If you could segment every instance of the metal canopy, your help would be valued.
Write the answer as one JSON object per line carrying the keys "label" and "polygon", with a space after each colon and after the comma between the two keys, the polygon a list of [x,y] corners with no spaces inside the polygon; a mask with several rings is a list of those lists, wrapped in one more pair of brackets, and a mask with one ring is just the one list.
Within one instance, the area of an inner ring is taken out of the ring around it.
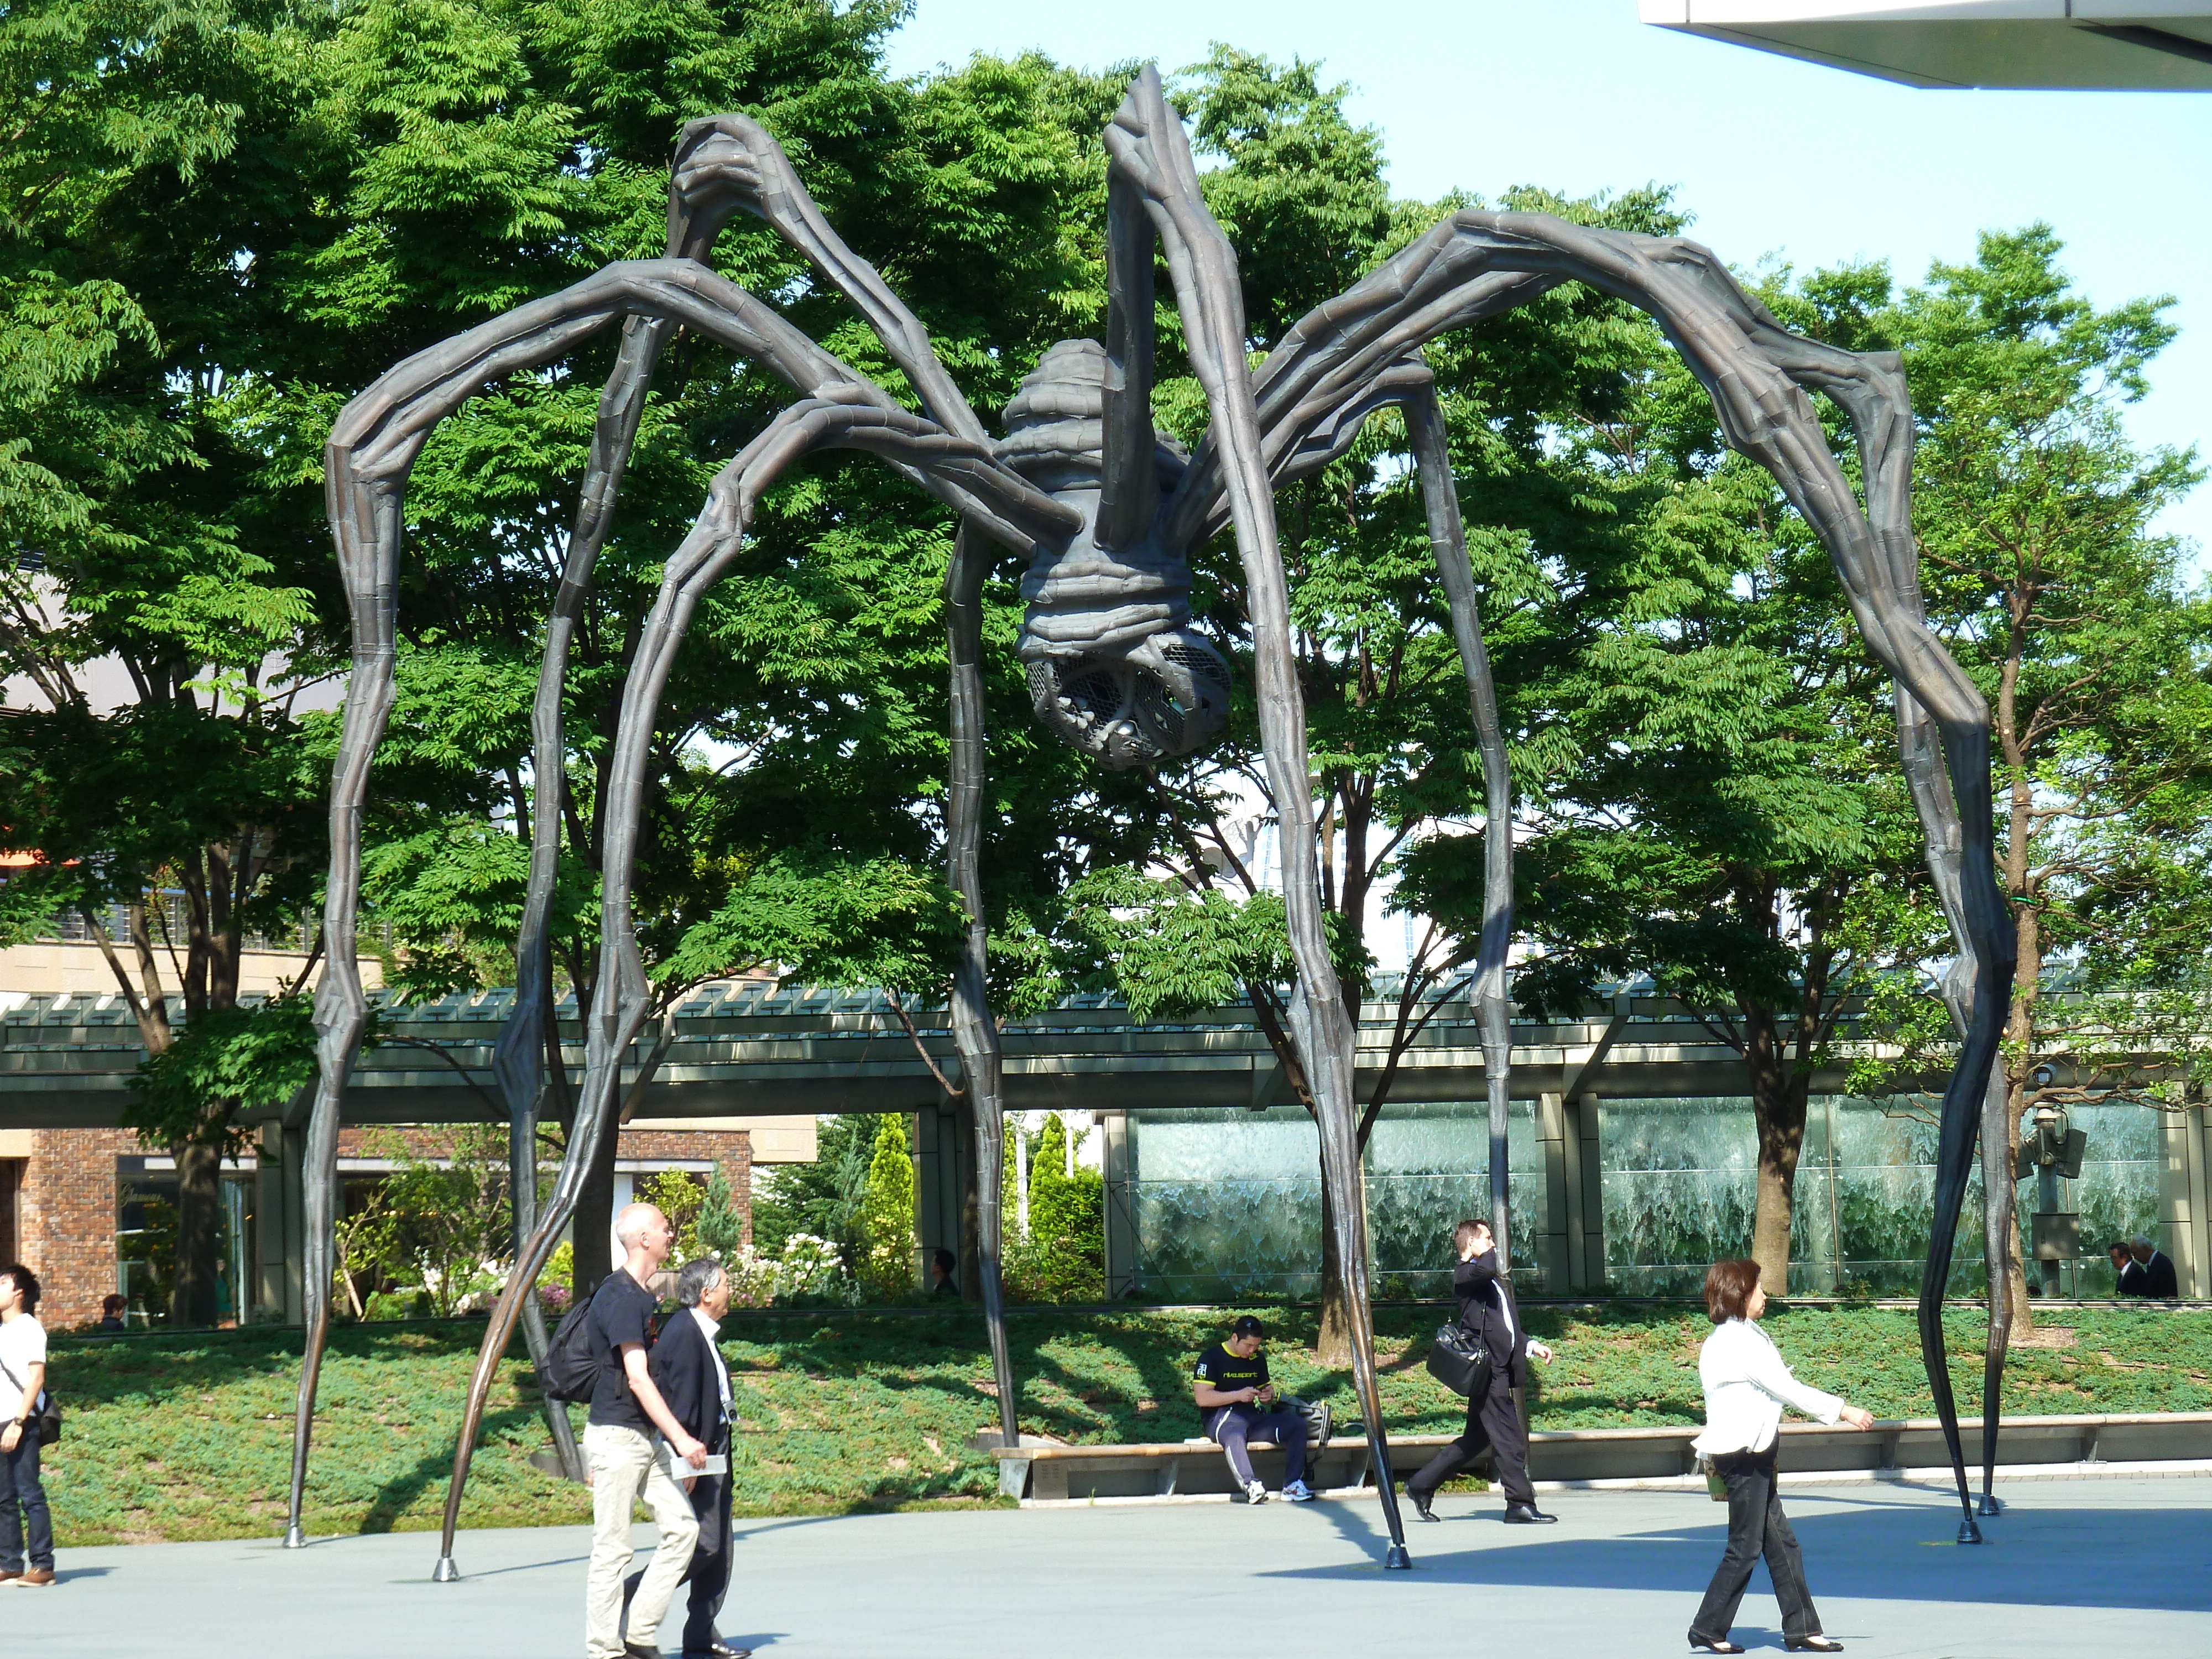
{"label": "metal canopy", "polygon": [[1638,0],[1642,21],[1923,88],[2166,91],[2212,91],[2212,3],[2206,0],[1900,0],[1878,4],[1835,4],[1832,0]]}

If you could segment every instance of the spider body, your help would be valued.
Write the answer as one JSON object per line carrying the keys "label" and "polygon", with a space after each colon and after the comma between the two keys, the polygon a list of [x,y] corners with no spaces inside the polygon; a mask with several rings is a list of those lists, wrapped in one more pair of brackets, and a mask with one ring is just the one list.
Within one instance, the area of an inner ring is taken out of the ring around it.
{"label": "spider body", "polygon": [[[1353,1082],[1355,1037],[1323,928],[1310,763],[1273,491],[1346,453],[1367,416],[1387,405],[1403,414],[1483,763],[1485,901],[1474,985],[1490,1118],[1492,1233],[1512,1261],[1506,1194],[1512,805],[1509,766],[1426,342],[1578,280],[1649,311],[1708,390],[1727,441],[1769,470],[1830,552],[1870,649],[1897,681],[1901,757],[1962,961],[1963,1051],[1945,1100],[1920,1325],[1923,1358],[1967,1513],[1960,1538],[1975,1539],[1940,1308],[1978,1129],[2003,1158],[2002,1099],[1982,1119],[2012,975],[2012,929],[1994,881],[1987,705],[1924,623],[1910,520],[1911,416],[1899,363],[1790,335],[1701,248],[1524,214],[1457,213],[1291,329],[1254,374],[1234,251],[1205,207],[1181,121],[1147,67],[1108,127],[1107,311],[1101,339],[1055,345],[1020,388],[995,442],[933,351],[921,321],[827,223],[770,134],[741,114],[689,123],[672,164],[666,258],[622,263],[406,360],[344,409],[325,452],[330,518],[353,615],[354,665],[332,783],[326,972],[316,1000],[319,1077],[307,1134],[307,1339],[296,1407],[289,1543],[302,1543],[306,1472],[328,1313],[339,1110],[368,1015],[356,962],[362,815],[371,759],[392,704],[405,478],[430,428],[489,382],[562,356],[596,329],[622,326],[549,629],[532,724],[538,799],[513,1007],[493,1066],[512,1117],[518,1231],[515,1267],[484,1335],[459,1438],[437,1578],[448,1578],[463,1486],[498,1363],[519,1323],[537,1356],[546,1341],[532,1293],[620,1108],[620,1080],[653,1010],[629,906],[639,823],[662,688],[702,594],[733,565],[758,497],[789,467],[828,447],[866,450],[959,516],[945,586],[951,761],[945,817],[948,880],[970,917],[949,1012],[974,1136],[979,1281],[1005,1441],[1020,1429],[999,1283],[1001,1060],[986,975],[982,586],[1000,558],[1027,561],[1020,653],[1041,719],[1108,766],[1138,766],[1202,748],[1226,722],[1231,678],[1220,654],[1190,627],[1188,550],[1233,528],[1252,646],[1254,708],[1280,831],[1284,908],[1294,965],[1290,1036],[1312,1100],[1371,1463],[1391,1468],[1373,1351]],[[541,1213],[532,1214],[535,1129],[550,1062],[561,1064],[548,932],[559,862],[565,660],[659,354],[678,326],[721,343],[788,383],[796,396],[718,475],[640,633],[605,778],[600,961],[565,1162]],[[865,317],[922,407],[908,409],[705,263],[719,229],[740,210],[761,217]],[[1210,427],[1187,458],[1151,417],[1155,252],[1164,253]],[[1856,434],[1863,492],[1845,477],[1806,393],[1832,397]],[[1993,1474],[2002,1334],[1994,1310],[1984,1407],[1984,1478]],[[1391,1567],[1408,1565],[1393,1485],[1380,1483]]]}
{"label": "spider body", "polygon": [[[1081,527],[1062,548],[1041,546],[1021,586],[1027,608],[1018,647],[1037,717],[1079,750],[1118,769],[1199,751],[1212,743],[1227,722],[1231,672],[1218,650],[1188,626],[1191,574],[1187,558],[1165,544],[1157,515],[1131,545],[1109,548],[1098,541],[1104,482],[1103,408],[1113,367],[1102,346],[1088,339],[1059,343],[1047,352],[1006,410],[1006,436],[995,447],[1000,459],[1084,517]],[[1187,470],[1187,457],[1172,439],[1156,431],[1153,465],[1160,495],[1170,495]]]}

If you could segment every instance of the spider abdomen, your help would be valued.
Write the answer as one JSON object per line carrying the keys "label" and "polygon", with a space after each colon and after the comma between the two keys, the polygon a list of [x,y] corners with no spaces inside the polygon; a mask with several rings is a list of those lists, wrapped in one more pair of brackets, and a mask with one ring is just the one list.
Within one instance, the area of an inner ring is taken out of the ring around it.
{"label": "spider abdomen", "polygon": [[[1213,647],[1188,626],[1191,575],[1187,559],[1159,542],[1156,529],[1131,548],[1103,548],[1094,540],[1102,481],[1103,390],[1109,366],[1102,346],[1087,340],[1060,343],[1048,351],[1006,410],[1007,434],[997,447],[1000,459],[1084,514],[1085,528],[1061,551],[1041,551],[1022,583],[1027,609],[1019,645],[1037,715],[1079,748],[1116,768],[1144,765],[1206,747],[1226,724],[1231,684],[1228,665]],[[1154,454],[1164,498],[1185,465],[1180,447],[1160,434]]]}

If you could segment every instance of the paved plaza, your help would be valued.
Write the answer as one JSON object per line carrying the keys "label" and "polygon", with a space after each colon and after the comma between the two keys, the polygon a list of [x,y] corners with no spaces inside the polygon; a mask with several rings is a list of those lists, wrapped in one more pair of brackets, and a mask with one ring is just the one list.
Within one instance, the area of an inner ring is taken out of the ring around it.
{"label": "paved plaza", "polygon": [[[1603,1492],[1549,1497],[1562,1522],[1553,1528],[1504,1528],[1496,1498],[1446,1494],[1443,1525],[1413,1527],[1414,1571],[1381,1570],[1380,1512],[1373,1501],[948,1512],[742,1522],[738,1570],[723,1632],[771,1659],[1074,1659],[1235,1652],[1283,1656],[1486,1651],[1521,1656],[1674,1655],[1723,1537],[1721,1510],[1698,1492]],[[1789,1492],[1826,1628],[1863,1658],[2000,1659],[2212,1653],[2212,1479],[2013,1481],[2000,1488],[2012,1507],[1980,1550],[1954,1546],[1955,1507],[1934,1488],[1858,1485]],[[433,1534],[330,1539],[295,1554],[260,1541],[67,1550],[53,1590],[0,1589],[4,1651],[32,1659],[155,1653],[163,1659],[579,1659],[586,1528],[466,1533],[457,1551],[462,1583],[432,1584]],[[1775,1609],[1761,1573],[1735,1633],[1754,1651],[1781,1652]]]}

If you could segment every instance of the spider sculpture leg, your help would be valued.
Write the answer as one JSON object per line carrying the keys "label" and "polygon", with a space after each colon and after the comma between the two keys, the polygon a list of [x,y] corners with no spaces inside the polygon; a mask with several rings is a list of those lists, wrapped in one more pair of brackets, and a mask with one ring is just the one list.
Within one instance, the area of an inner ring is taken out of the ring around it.
{"label": "spider sculpture leg", "polygon": [[[712,308],[720,279],[708,278],[704,301],[684,285],[708,274],[688,264],[620,267],[414,359],[349,405],[334,430],[328,490],[354,628],[355,659],[332,789],[332,872],[326,899],[326,939],[338,945],[316,997],[319,1081],[307,1131],[304,1176],[306,1342],[296,1404],[287,1547],[305,1543],[304,1498],[320,1366],[326,1343],[336,1194],[336,1150],[343,1091],[356,1057],[368,1010],[354,957],[359,884],[360,814],[370,760],[388,714],[396,653],[396,586],[400,491],[427,429],[483,382],[555,356],[621,311],[626,294],[641,293],[680,313]],[[533,720],[540,780],[560,778],[558,696],[562,662],[635,420],[646,371],[667,325],[648,318],[649,337],[628,337],[595,439],[596,467],[585,489],[585,514],[552,623]],[[495,1062],[510,1108],[510,1166],[529,1160],[513,1190],[535,1202],[534,1116],[540,1085],[516,1044],[558,1043],[547,1024],[550,973],[542,963],[544,921],[557,852],[557,810],[542,813],[534,830],[532,890],[520,961],[542,964],[519,975],[518,1002]],[[810,386],[856,378],[769,313],[770,341],[739,325],[738,335]],[[629,374],[641,377],[618,448],[611,442],[610,403],[619,408]],[[565,1459],[571,1455],[565,1416],[553,1431]],[[542,1319],[529,1326],[533,1354],[542,1350]]]}
{"label": "spider sculpture leg", "polygon": [[[964,527],[957,539],[945,586],[951,725],[946,832],[948,880],[970,915],[964,960],[952,986],[951,1018],[976,1154],[978,1260],[975,1267],[1005,1444],[1018,1444],[1018,1389],[1005,1328],[1002,1279],[1002,1067],[997,1023],[988,1004],[986,909],[981,859],[986,756],[981,656],[981,588],[994,552],[988,538]],[[685,130],[672,179],[671,250],[699,252],[721,223],[738,210],[761,217],[807,259],[819,277],[853,302],[916,392],[930,417],[948,432],[981,444],[987,440],[982,424],[930,346],[927,331],[870,264],[850,248],[829,224],[773,136],[748,116],[727,114],[693,122]]]}
{"label": "spider sculpture leg", "polygon": [[1279,817],[1285,907],[1297,978],[1290,1011],[1295,1041],[1316,1100],[1324,1181],[1328,1186],[1350,1316],[1355,1379],[1390,1538],[1386,1566],[1410,1566],[1393,1480],[1373,1352],[1367,1240],[1362,1222],[1352,1069],[1354,1035],[1330,954],[1320,907],[1316,830],[1303,706],[1291,641],[1286,582],[1276,539],[1272,495],[1245,349],[1246,330],[1234,252],[1204,206],[1181,121],[1167,109],[1156,69],[1146,67],[1105,133],[1112,168],[1135,187],[1164,249],[1185,329],[1190,362],[1206,392],[1244,575],[1255,652],[1258,711],[1269,779]]}
{"label": "spider sculpture leg", "polygon": [[[1924,622],[1900,550],[1909,528],[1910,410],[1894,359],[1856,356],[1792,336],[1745,295],[1709,253],[1688,243],[1570,226],[1546,216],[1464,212],[1443,223],[1337,300],[1318,308],[1293,329],[1259,374],[1257,399],[1265,447],[1274,454],[1299,447],[1302,425],[1327,421],[1423,341],[1528,299],[1559,281],[1580,281],[1650,312],[1708,391],[1729,442],[1766,467],[1829,550],[1869,647],[1936,726],[1955,811],[1923,818],[1933,861],[1939,830],[1958,825],[1959,916],[1976,970],[1971,1018],[1942,1111],[1929,1255],[1923,1280],[1920,1319],[1923,1354],[1961,1496],[1961,1541],[1978,1541],[1940,1323],[1942,1297],[2011,978],[2014,944],[1993,874],[1987,706]],[[1197,455],[1164,513],[1194,535],[1218,515],[1224,492],[1234,517],[1237,487],[1228,444],[1220,441]],[[1869,522],[1827,446],[1802,387],[1828,392],[1853,417],[1880,526]]]}
{"label": "spider sculpture leg", "polygon": [[946,807],[947,878],[969,912],[964,950],[951,994],[955,1042],[962,1060],[975,1146],[977,1186],[978,1279],[997,1389],[1002,1446],[1019,1445],[1018,1401],[1005,1328],[1000,1264],[1003,1235],[1003,1160],[1002,1066],[998,1027],[988,1001],[988,927],[980,866],[985,778],[985,714],[981,668],[981,591],[992,553],[965,525],[957,534],[945,584],[951,713],[949,789]]}
{"label": "spider sculpture leg", "polygon": [[[896,412],[887,398],[743,291],[686,259],[622,264],[409,360],[347,407],[334,428],[326,467],[332,523],[354,618],[356,664],[333,783],[331,870],[325,936],[340,948],[317,996],[319,1079],[309,1130],[307,1280],[309,1341],[295,1418],[295,1496],[302,1492],[329,1291],[331,1191],[339,1107],[368,1012],[351,954],[359,888],[360,817],[370,758],[390,707],[396,632],[396,575],[405,476],[432,426],[484,383],[554,358],[609,320],[632,313],[682,324],[762,363],[804,392]],[[884,459],[996,537],[1026,549],[1038,535],[1065,534],[1069,514],[1002,471],[964,453],[927,475],[896,453]],[[512,1298],[471,1382],[472,1425],[514,1320]]]}
{"label": "spider sculpture leg", "polygon": [[1471,708],[1483,765],[1486,799],[1484,911],[1478,945],[1475,996],[1487,1096],[1492,1222],[1502,1266],[1511,1264],[1507,1139],[1510,1042],[1505,970],[1512,930],[1512,789],[1495,687],[1481,635],[1474,583],[1450,462],[1445,424],[1431,380],[1407,396],[1402,405],[1424,495],[1431,538],[1469,689]]}
{"label": "spider sculpture leg", "polygon": [[1508,756],[1502,732],[1493,679],[1485,648],[1443,416],[1431,370],[1416,356],[1380,372],[1350,403],[1323,420],[1281,428],[1269,448],[1271,483],[1276,488],[1319,471],[1349,451],[1364,421],[1377,409],[1395,404],[1402,411],[1415,461],[1430,536],[1469,690],[1471,709],[1484,770],[1486,819],[1483,922],[1478,942],[1474,996],[1485,1066],[1490,1145],[1489,1178],[1492,1230],[1503,1262],[1511,1262],[1507,1143],[1510,1079],[1510,1010],[1505,973],[1512,929],[1512,796]]}

